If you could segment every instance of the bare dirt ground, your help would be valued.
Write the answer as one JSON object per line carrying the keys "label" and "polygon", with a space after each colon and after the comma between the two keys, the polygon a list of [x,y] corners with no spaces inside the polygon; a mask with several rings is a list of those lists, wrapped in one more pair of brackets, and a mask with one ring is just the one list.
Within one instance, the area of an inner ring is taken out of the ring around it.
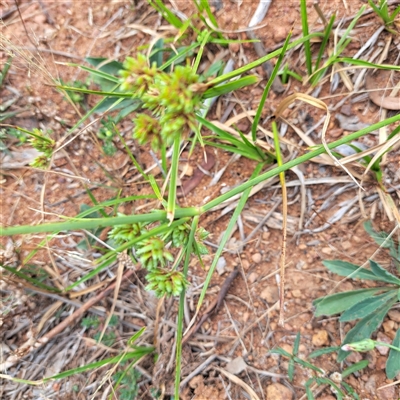
{"label": "bare dirt ground", "polygon": [[[226,266],[216,273],[207,296],[205,308],[215,299],[225,279],[236,266],[240,271],[218,312],[207,320],[183,348],[182,380],[192,376],[182,388],[182,399],[249,399],[246,389],[219,369],[233,368],[229,361],[241,356],[248,366],[236,378],[252,388],[260,399],[304,399],[304,386],[312,371],[297,366],[294,381],[287,380],[288,361],[268,351],[279,346],[290,352],[297,332],[301,334],[299,354],[301,358],[322,347],[338,346],[354,323],[339,324],[338,318],[314,318],[312,301],[327,294],[364,287],[367,283],[354,280],[342,280],[328,272],[320,262],[325,259],[341,259],[362,265],[378,248],[364,230],[361,222],[370,217],[376,229],[389,232],[396,226],[388,218],[373,185],[366,182],[366,192],[362,194],[364,210],[360,210],[357,187],[340,168],[311,161],[299,167],[306,181],[307,204],[301,233],[298,228],[301,214],[298,176],[290,170],[287,174],[290,219],[287,247],[284,327],[278,325],[278,262],[282,244],[281,193],[279,181],[275,180],[251,197],[224,255]],[[107,57],[121,61],[140,50],[156,38],[155,33],[168,35],[167,24],[146,2],[113,1],[109,2],[91,1],[23,2],[19,5],[24,25],[12,1],[1,0],[2,34],[19,49],[1,93],[2,103],[12,98],[18,98],[10,110],[22,112],[5,123],[31,128],[51,129],[58,140],[96,100],[86,95],[83,105],[74,108],[48,83],[47,74],[69,81],[85,80],[84,72],[65,63],[83,63],[86,56]],[[54,161],[53,174],[28,168],[22,159],[27,145],[7,144],[14,157],[3,161],[1,172],[1,225],[6,226],[55,221],[58,215],[75,216],[84,204],[92,204],[84,188],[89,183],[98,202],[112,198],[120,189],[124,195],[145,194],[148,189],[135,180],[137,174],[120,142],[116,139],[117,153],[111,157],[104,155],[96,134],[99,124],[95,120],[93,126],[77,136]],[[172,300],[161,304],[144,290],[144,277],[139,273],[130,277],[121,288],[115,310],[119,323],[111,329],[115,339],[109,346],[96,343],[92,337],[103,327],[85,328],[79,320],[70,322],[60,333],[38,350],[22,357],[4,373],[23,379],[36,380],[112,356],[123,350],[127,339],[143,326],[148,327],[139,345],[156,345],[160,357],[157,364],[150,355],[138,367],[138,399],[158,398],[156,392],[168,394],[174,382],[174,340],[177,303]],[[29,335],[43,336],[88,301],[94,293],[87,292],[68,299],[37,291],[17,278],[4,274],[0,289],[2,294],[0,334],[3,360],[27,342]],[[33,386],[2,380],[0,390],[1,399],[55,399],[124,398],[112,393],[112,370],[101,368],[57,381]],[[91,269],[96,256],[95,252],[75,247],[86,236],[81,231],[50,239],[29,263],[30,267],[45,270],[57,287],[63,288]],[[312,361],[330,374],[364,358],[369,361],[368,368],[345,379],[362,399],[396,399],[400,397],[399,387],[387,379],[384,371],[387,354],[374,350],[364,355],[352,354],[342,366],[336,362],[334,352]],[[302,32],[298,2],[274,1],[257,34],[268,51],[279,47],[292,27],[294,38]],[[180,201],[181,206],[199,205],[248,179],[254,166],[252,161],[243,158],[231,164],[217,185],[209,187],[212,176],[205,176],[199,185]],[[319,97],[346,119],[356,115],[360,124],[371,124],[379,120],[381,110],[365,96],[356,102],[347,101],[335,108],[348,90],[342,85],[331,95],[328,83],[322,87]],[[225,0],[216,15],[220,27],[229,38],[246,39],[244,31],[258,3]],[[257,108],[266,80],[250,90],[240,90],[228,98],[221,98],[209,115],[210,120],[221,120],[227,109],[231,110],[224,120]],[[16,266],[42,241],[43,234],[9,239],[1,238],[3,261]],[[233,57],[238,67],[258,58],[251,43],[225,47],[215,46],[206,52],[208,59]],[[349,55],[356,53],[380,26],[379,18],[366,13],[348,49]],[[201,225],[211,232],[209,247],[211,255],[231,217],[215,211],[201,219]],[[187,309],[188,317],[193,316],[206,272],[195,262],[191,265]],[[364,2],[360,1],[319,1],[326,16],[336,10],[337,20],[354,16]],[[395,152],[389,155],[385,167],[385,178],[393,191],[393,200],[398,207],[400,156]],[[324,114],[303,104],[286,117],[308,131]],[[146,149],[138,147],[131,138],[132,123],[128,117],[121,127],[127,143],[144,168],[155,163]],[[280,100],[294,92],[305,92],[309,89],[294,80],[280,96],[272,93],[266,104],[263,116],[267,122]],[[400,320],[397,311],[387,317],[377,335],[382,341],[394,339]],[[326,140],[331,141],[350,132],[333,117]],[[95,307],[102,324],[113,302],[112,292]],[[212,175],[228,163],[232,155],[212,148],[217,160]],[[115,266],[86,285],[91,288],[115,277]],[[202,160],[202,151],[197,151],[188,161],[188,153],[183,153],[181,159],[195,170]],[[274,206],[276,211],[243,247],[242,242]],[[323,385],[314,392],[316,399],[335,399],[335,393]],[[173,1],[172,5],[189,16],[193,10],[189,2]],[[310,24],[313,29],[322,28],[310,3]],[[245,133],[249,132],[251,122],[243,117],[236,124]],[[298,53],[293,51],[293,68],[305,68]],[[398,52],[395,41],[387,63],[396,63]],[[374,133],[363,140],[369,148],[378,142]],[[377,257],[385,267],[391,267],[389,258],[380,252]],[[295,144],[300,139],[289,129],[286,138]],[[331,220],[345,206],[347,210],[336,223]],[[379,45],[383,46],[388,34],[382,31]],[[317,128],[310,134],[318,144]],[[206,270],[212,260],[211,256],[204,259]],[[0,56],[3,65],[7,56],[4,51]],[[120,212],[133,212],[129,205]],[[329,199],[328,208],[320,207]]]}

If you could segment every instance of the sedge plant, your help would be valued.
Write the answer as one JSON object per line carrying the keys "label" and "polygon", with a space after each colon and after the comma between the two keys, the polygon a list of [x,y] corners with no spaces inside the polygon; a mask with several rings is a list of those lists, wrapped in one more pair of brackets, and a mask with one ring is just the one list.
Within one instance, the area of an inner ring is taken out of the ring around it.
{"label": "sedge plant", "polygon": [[[257,127],[273,78],[277,74],[286,52],[315,38],[328,39],[330,32],[305,34],[302,38],[291,41],[289,36],[283,47],[231,72],[221,73],[220,65],[214,66],[215,74],[197,73],[206,44],[228,45],[229,40],[221,39],[221,34],[208,25],[203,31],[192,29],[199,34],[190,45],[181,46],[176,53],[167,52],[165,42],[159,42],[157,48],[149,57],[142,54],[126,58],[123,63],[96,58],[87,58],[89,65],[68,64],[90,73],[101,90],[72,87],[57,83],[59,90],[102,96],[101,100],[71,127],[64,140],[68,139],[93,114],[113,114],[107,128],[114,127],[121,119],[130,118],[134,125],[132,136],[141,146],[147,145],[160,155],[162,168],[167,172],[163,183],[169,193],[163,196],[163,191],[155,177],[144,172],[128,146],[124,146],[133,164],[153,191],[151,195],[123,196],[119,194],[106,201],[98,202],[93,192],[87,191],[94,205],[84,209],[74,218],[64,216],[64,221],[34,225],[0,227],[0,235],[7,236],[21,234],[46,233],[50,234],[23,261],[23,265],[31,260],[41,247],[46,246],[48,240],[63,232],[83,229],[99,233],[104,227],[111,227],[107,237],[108,250],[103,249],[92,270],[69,284],[62,292],[67,293],[97,275],[115,262],[119,253],[127,250],[133,263],[142,267],[147,273],[147,289],[159,297],[170,296],[179,298],[176,356],[175,397],[179,397],[180,367],[182,345],[184,295],[189,283],[189,264],[193,256],[200,258],[208,251],[203,243],[208,233],[199,225],[200,217],[239,194],[240,198],[211,263],[197,308],[198,313],[204,299],[218,260],[255,185],[284,172],[342,144],[348,143],[381,127],[400,121],[400,116],[396,115],[324,146],[319,146],[285,163],[280,161],[277,166],[271,166],[277,158],[277,151],[264,151],[257,144]],[[197,207],[180,207],[177,203],[177,190],[179,159],[182,143],[196,142],[203,146],[213,146],[242,155],[256,161],[250,179],[225,193]],[[206,100],[258,83],[258,77],[247,74],[254,68],[278,56],[278,62],[267,85],[249,137],[240,132],[235,137],[214,125],[203,113]],[[25,131],[32,139],[31,144],[41,152],[43,159],[36,161],[36,167],[48,167],[58,144],[44,133]],[[149,199],[158,201],[160,206],[150,212],[128,215],[118,212],[119,206],[126,203],[134,203]],[[158,0],[151,2],[168,21],[184,33],[188,26]],[[319,63],[308,73],[315,74],[337,62],[348,41],[348,36],[340,44],[340,49],[320,67]],[[16,266],[6,266],[7,270],[28,281],[34,278]],[[59,293],[60,289],[36,280],[49,291]],[[209,13],[209,8],[201,2],[197,2],[199,12]],[[201,126],[212,132],[207,137],[203,136]],[[107,131],[98,136],[111,136],[115,135]],[[124,145],[124,139],[117,130],[116,134]]]}

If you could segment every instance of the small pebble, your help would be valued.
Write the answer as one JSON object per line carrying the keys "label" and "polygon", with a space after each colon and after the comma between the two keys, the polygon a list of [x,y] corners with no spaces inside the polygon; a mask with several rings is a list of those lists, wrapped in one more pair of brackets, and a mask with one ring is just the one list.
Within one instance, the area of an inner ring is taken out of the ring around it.
{"label": "small pebble", "polygon": [[353,246],[351,242],[349,241],[344,241],[343,243],[342,241],[342,245],[341,243],[343,249],[346,250],[348,250],[352,248]]}
{"label": "small pebble", "polygon": [[262,255],[260,253],[256,253],[252,255],[252,258],[253,262],[258,263],[260,263],[262,260]]}
{"label": "small pebble", "polygon": [[396,310],[392,310],[388,312],[388,315],[391,320],[397,323],[400,323],[400,311]]}
{"label": "small pebble", "polygon": [[239,52],[240,48],[240,44],[238,43],[229,43],[229,50],[234,53],[235,53]]}
{"label": "small pebble", "polygon": [[302,291],[298,289],[294,289],[296,290],[292,290],[292,294],[294,298],[298,298],[302,297]]}
{"label": "small pebble", "polygon": [[251,272],[248,278],[248,282],[251,284],[254,283],[257,279],[258,278],[258,274],[256,272],[252,272],[252,274]]}
{"label": "small pebble", "polygon": [[265,300],[269,303],[275,303],[279,298],[279,291],[277,287],[275,286],[269,286],[263,290],[260,295],[261,298]]}
{"label": "small pebble", "polygon": [[225,273],[226,271],[226,261],[224,257],[220,257],[217,262],[216,269],[218,274],[221,275]]}
{"label": "small pebble", "polygon": [[[391,340],[388,336],[381,332],[378,332],[377,337],[377,341],[389,344],[391,344],[392,341]],[[386,346],[377,345],[376,348],[378,352],[382,355],[387,355],[390,349]]]}
{"label": "small pebble", "polygon": [[317,347],[319,347],[324,346],[329,344],[329,339],[328,332],[325,330],[320,330],[312,336],[312,344]]}
{"label": "small pebble", "polygon": [[277,24],[274,26],[273,33],[273,38],[275,42],[275,43],[279,43],[285,40],[288,33],[288,28],[286,24]]}
{"label": "small pebble", "polygon": [[293,398],[293,394],[291,390],[285,386],[279,383],[273,383],[267,387],[267,399],[270,400],[292,400]]}

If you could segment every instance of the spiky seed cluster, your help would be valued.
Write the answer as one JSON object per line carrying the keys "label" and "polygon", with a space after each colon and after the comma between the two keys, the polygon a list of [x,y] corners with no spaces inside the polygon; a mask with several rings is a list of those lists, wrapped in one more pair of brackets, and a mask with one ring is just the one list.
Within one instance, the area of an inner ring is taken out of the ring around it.
{"label": "spiky seed cluster", "polygon": [[38,129],[33,129],[33,133],[36,135],[29,140],[33,147],[37,150],[43,153],[46,157],[50,158],[52,156],[54,149],[55,145],[55,141],[54,140],[47,137],[43,134],[43,132]]}
{"label": "spiky seed cluster", "polygon": [[[138,237],[142,234],[146,232],[146,230],[141,223],[135,223],[131,224],[126,224],[118,225],[114,226],[112,230],[109,233],[109,237],[113,239],[117,244],[121,244],[132,240]],[[121,213],[118,213],[118,216],[125,216]]]}
{"label": "spiky seed cluster", "polygon": [[50,163],[50,158],[44,155],[39,155],[41,156],[37,156],[30,164],[32,167],[40,169],[46,169],[49,167]]}
{"label": "spiky seed cluster", "polygon": [[175,247],[182,247],[187,244],[190,232],[190,226],[187,224],[183,224],[178,226],[172,230],[172,246]]}
{"label": "spiky seed cluster", "polygon": [[149,282],[145,289],[154,291],[157,297],[161,297],[165,295],[170,296],[177,296],[187,287],[188,283],[184,276],[181,272],[175,271],[170,271],[163,269],[158,268],[146,275],[147,282]]}
{"label": "spiky seed cluster", "polygon": [[136,96],[141,97],[149,88],[154,82],[154,78],[158,73],[157,69],[155,65],[149,66],[145,55],[141,54],[138,54],[137,58],[127,57],[122,65],[124,69],[120,71],[121,79],[121,89],[124,91],[129,91],[133,92]]}
{"label": "spiky seed cluster", "polygon": [[148,116],[140,115],[135,119],[134,138],[139,139],[141,144],[150,141],[154,151],[159,149],[161,139],[169,146],[177,137],[186,135],[192,130],[197,130],[196,112],[201,108],[201,95],[207,87],[199,83],[199,76],[193,72],[190,66],[178,66],[170,74],[157,69],[154,64],[149,67],[145,56],[139,54],[136,60],[128,57],[124,63],[124,68],[121,72],[121,89],[130,91],[144,102],[142,107],[152,111],[153,117],[158,119],[158,124],[150,120]]}
{"label": "spiky seed cluster", "polygon": [[42,154],[34,159],[30,164],[33,167],[37,168],[44,169],[48,167],[56,144],[54,140],[46,136],[41,130],[37,129],[33,129],[34,136],[29,139],[30,142],[35,149],[42,153]]}
{"label": "spiky seed cluster", "polygon": [[135,120],[135,126],[133,132],[133,138],[138,140],[139,144],[144,144],[150,142],[153,149],[156,151],[160,149],[162,139],[161,138],[161,127],[158,119],[152,117],[146,114],[139,114]]}
{"label": "spiky seed cluster", "polygon": [[193,91],[191,86],[198,82],[199,76],[192,71],[191,67],[177,66],[173,72],[169,74],[163,73],[158,74],[154,80],[154,84],[147,93],[144,94],[142,98],[145,107],[153,111],[160,119],[160,124],[162,128],[161,135],[167,144],[171,144],[177,135],[184,135],[188,134],[190,130],[195,130],[197,125],[196,118],[196,111],[200,108],[201,100],[201,95]]}
{"label": "spiky seed cluster", "polygon": [[139,257],[142,264],[147,270],[151,271],[155,269],[160,265],[164,266],[166,263],[166,261],[173,261],[173,256],[165,248],[165,244],[163,240],[157,237],[153,237],[146,240],[138,243],[136,253]]}
{"label": "spiky seed cluster", "polygon": [[195,244],[199,255],[206,255],[208,254],[208,250],[206,246],[203,242],[208,236],[209,232],[204,229],[205,228],[199,227],[196,232],[195,237]]}

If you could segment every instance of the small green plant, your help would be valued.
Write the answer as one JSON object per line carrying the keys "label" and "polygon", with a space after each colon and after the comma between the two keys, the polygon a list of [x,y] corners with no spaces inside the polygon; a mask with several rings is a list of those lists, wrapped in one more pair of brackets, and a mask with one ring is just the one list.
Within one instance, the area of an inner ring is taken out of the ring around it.
{"label": "small green plant", "polygon": [[[389,272],[373,260],[369,260],[370,269],[339,260],[326,260],[322,263],[332,272],[349,278],[369,280],[385,284],[384,286],[349,291],[322,297],[314,301],[316,316],[326,315],[341,314],[339,321],[344,322],[359,320],[347,334],[344,340],[343,345],[369,339],[374,332],[379,328],[390,308],[400,300],[400,278]],[[390,236],[383,232],[375,232],[370,222],[366,222],[364,226],[366,230],[380,247],[389,248],[389,253],[398,272],[400,270],[400,248]],[[386,365],[387,376],[391,379],[397,374],[392,362]],[[400,353],[392,349],[390,358],[396,360],[394,364],[400,364]],[[338,354],[338,362],[343,361],[350,353],[342,348]],[[398,347],[394,342],[393,346]]]}
{"label": "small green plant", "polygon": [[[360,398],[351,386],[344,381],[345,378],[351,374],[364,368],[369,364],[367,360],[360,361],[340,373],[337,372],[333,373],[328,377],[325,371],[310,362],[298,357],[298,353],[300,341],[300,332],[296,336],[293,348],[292,354],[279,347],[270,351],[273,354],[278,354],[289,359],[288,374],[290,381],[293,381],[295,370],[295,365],[308,369],[314,374],[305,384],[306,395],[308,400],[313,400],[315,399],[313,391],[321,385],[329,385],[333,393],[335,393],[339,400],[349,399],[360,400]],[[315,358],[324,354],[330,353],[339,349],[338,347],[330,347],[311,353],[308,358],[310,359]]]}
{"label": "small green plant", "polygon": [[117,149],[113,141],[113,140],[118,133],[115,121],[111,116],[107,116],[106,118],[101,120],[101,125],[99,130],[97,134],[98,138],[102,140],[103,144],[102,148],[104,152],[107,156],[112,156],[116,153]]}
{"label": "small green plant", "polygon": [[90,316],[90,317],[86,317],[82,319],[81,324],[81,326],[86,328],[89,329],[96,329],[100,326],[101,322],[98,316]]}
{"label": "small green plant", "polygon": [[400,6],[395,9],[392,13],[390,13],[388,4],[387,0],[368,0],[369,5],[374,11],[382,20],[385,25],[386,30],[394,34],[399,34],[393,28],[394,23],[395,25],[395,20],[400,11]]}
{"label": "small green plant", "polygon": [[[123,400],[129,400],[134,399],[137,397],[139,389],[138,385],[138,381],[141,376],[139,372],[132,367],[125,370],[116,372],[113,376],[113,380],[117,383],[119,383],[119,394],[118,399]],[[121,363],[121,366],[123,366],[127,363]]]}
{"label": "small green plant", "polygon": [[[100,318],[96,316],[90,316],[82,319],[81,326],[89,329],[98,330],[102,322]],[[115,332],[110,330],[102,336],[101,343],[109,347],[113,346],[116,340],[116,336]],[[112,315],[108,324],[107,329],[114,327],[118,324],[118,316]],[[101,336],[101,332],[97,332],[93,335],[93,339],[98,342]]]}
{"label": "small green plant", "polygon": [[[84,103],[85,98],[85,94],[82,92],[80,92],[72,90],[65,90],[65,93],[68,97],[73,103],[83,105]],[[88,78],[86,81],[82,81],[78,80],[64,83],[61,79],[60,83],[61,85],[66,86],[77,89],[88,89],[90,85],[90,81]]]}

